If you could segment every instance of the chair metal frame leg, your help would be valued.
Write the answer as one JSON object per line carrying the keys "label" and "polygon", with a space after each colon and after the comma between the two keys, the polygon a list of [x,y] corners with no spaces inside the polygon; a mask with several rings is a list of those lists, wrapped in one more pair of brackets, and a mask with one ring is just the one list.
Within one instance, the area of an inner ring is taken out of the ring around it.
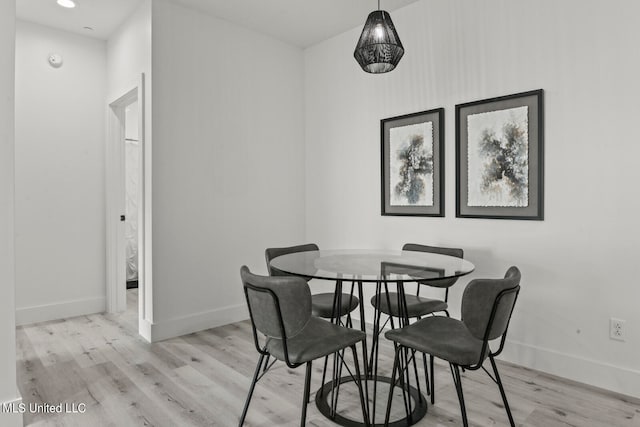
{"label": "chair metal frame leg", "polygon": [[[370,374],[370,370],[368,362],[367,339],[362,340],[363,368],[365,383],[364,389],[367,415],[366,419],[368,424],[369,418],[370,409],[369,400],[368,383],[367,379]],[[360,315],[360,330],[366,334],[366,327],[363,301],[364,301],[363,285],[362,281],[357,281],[359,297],[360,299],[359,309]]]}
{"label": "chair metal frame leg", "polygon": [[431,403],[434,404],[435,402],[435,380],[434,375],[435,377],[434,368],[434,356],[430,354],[430,368],[431,374],[430,378],[431,384]]}
{"label": "chair metal frame leg", "polygon": [[[344,364],[344,358],[345,348],[340,353],[340,358],[343,362],[338,364],[338,371],[336,375],[334,372],[334,380],[337,385],[335,389],[336,390],[334,400],[332,404],[332,408],[334,409],[334,415],[337,410],[337,406],[339,395],[342,373],[342,368]],[[355,281],[351,281],[351,289],[349,295],[348,312],[346,315],[346,320],[343,326],[349,328],[353,328],[353,325],[351,317],[351,307],[353,300],[353,296],[355,288]],[[342,305],[342,293],[339,296],[340,300],[336,303]],[[338,306],[338,313],[342,315],[341,310]],[[340,291],[342,292],[342,288],[340,283]],[[334,308],[336,307],[334,304]]]}
{"label": "chair metal frame leg", "polygon": [[346,322],[345,322],[347,327],[349,328],[353,328],[353,323],[351,315],[351,308],[353,300],[353,296],[355,288],[355,281],[351,281],[351,288],[348,306],[348,310]]}
{"label": "chair metal frame leg", "polygon": [[312,368],[312,361],[306,362],[306,370],[304,391],[302,407],[301,422],[300,426],[305,427],[306,421],[307,406],[308,404],[310,393],[310,384]]}
{"label": "chair metal frame leg", "polygon": [[461,410],[461,414],[464,427],[468,427],[468,422],[464,397],[462,386],[460,371],[460,367],[456,364],[450,363],[450,368],[452,373],[454,384],[456,388]]}
{"label": "chair metal frame leg", "polygon": [[429,372],[429,368],[427,360],[427,356],[425,352],[422,354],[423,362],[423,366],[425,374],[425,383],[426,391],[427,395],[431,395],[430,376]]}
{"label": "chair metal frame leg", "polygon": [[[341,300],[341,295],[342,281],[337,280],[336,283],[336,288],[334,292],[334,297],[332,309],[332,317],[328,320],[332,323],[339,324],[340,320],[338,316],[340,311],[339,307]],[[324,363],[322,379],[321,383],[324,384],[326,379],[326,374],[330,355],[326,355],[324,359]],[[333,364],[335,368],[335,355]],[[337,292],[340,291],[340,293]]]}
{"label": "chair metal frame leg", "polygon": [[334,357],[339,357],[337,374],[334,374],[334,384],[337,384],[335,388],[335,393],[334,400],[332,404],[332,408],[334,409],[334,415],[337,411],[337,406],[339,398],[340,387],[342,375],[342,369],[345,363],[344,358],[345,349],[343,349],[336,353]]}
{"label": "chair metal frame leg", "polygon": [[[328,365],[329,357],[331,356],[325,356],[324,359],[324,366],[322,371],[323,373],[322,377],[321,384],[325,384],[326,378],[326,374]],[[322,392],[322,389],[321,390]]]}
{"label": "chair metal frame leg", "polygon": [[[427,362],[426,354],[422,353],[425,382],[425,387],[427,395],[430,396],[431,394],[430,379],[429,377],[430,375]],[[422,316],[418,316],[417,320],[422,320]],[[416,376],[416,382],[418,382],[418,378]],[[418,289],[419,291],[419,286]]]}
{"label": "chair metal frame leg", "polygon": [[[413,361],[414,372],[416,380],[416,388],[420,396],[422,399],[422,395],[420,387],[419,377],[418,373],[417,364],[418,364],[416,355],[417,351],[416,350],[412,350],[410,351],[411,355],[411,358]],[[426,372],[425,375],[429,375]]]}
{"label": "chair metal frame leg", "polygon": [[365,403],[365,398],[363,390],[362,377],[359,365],[359,362],[357,354],[357,350],[354,344],[351,348],[353,356],[355,368],[357,382],[358,382],[359,395],[362,409],[363,419],[365,426],[369,426],[368,406]]}
{"label": "chair metal frame leg", "polygon": [[507,413],[511,427],[515,427],[515,423],[508,403],[506,395],[495,361],[493,355],[488,355],[494,372],[495,377],[495,381],[499,388],[501,394],[505,409]]}
{"label": "chair metal frame leg", "polygon": [[239,423],[239,427],[243,425],[247,414],[250,403],[255,388],[256,382],[257,384],[259,374],[263,364],[265,357],[268,353],[261,353],[251,384],[245,404]]}
{"label": "chair metal frame leg", "polygon": [[379,339],[379,336],[381,332],[380,328],[381,314],[379,307],[381,288],[381,282],[377,281],[376,284],[376,288],[374,310],[373,332],[372,335],[372,343],[369,362],[368,364],[369,370],[368,374],[372,376],[373,371],[374,361],[376,356],[376,352]]}
{"label": "chair metal frame leg", "polygon": [[401,346],[397,346],[395,353],[393,369],[392,370],[392,374],[387,405],[384,425],[388,426],[390,418],[390,413],[392,404],[393,396],[393,392],[395,387],[396,381],[396,373],[399,369],[399,357],[401,349]]}
{"label": "chair metal frame leg", "polygon": [[[410,322],[406,308],[406,297],[404,289],[404,282],[398,281],[396,284],[397,295],[398,313],[399,314],[398,319],[399,329],[408,326]],[[404,350],[401,354],[401,360],[400,362],[403,367],[401,374],[403,390],[409,390],[411,386],[410,377],[409,365],[411,361],[409,354],[410,352],[408,348],[404,347]],[[411,398],[403,392],[403,396],[405,396],[407,418],[410,423],[410,415],[413,411]],[[417,368],[416,373],[417,387],[419,391],[419,380],[417,376]],[[414,367],[415,369],[415,359],[413,359]],[[404,375],[406,371],[406,378]]]}

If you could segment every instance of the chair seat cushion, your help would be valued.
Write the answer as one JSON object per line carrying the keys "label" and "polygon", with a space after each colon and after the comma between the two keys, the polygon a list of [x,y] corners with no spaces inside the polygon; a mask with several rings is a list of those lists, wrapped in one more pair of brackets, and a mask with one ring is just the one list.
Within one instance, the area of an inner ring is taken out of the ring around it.
{"label": "chair seat cushion", "polygon": [[[424,316],[436,312],[447,310],[448,306],[447,303],[441,300],[428,298],[409,294],[405,294],[406,303],[407,307],[408,317],[412,318]],[[376,296],[374,295],[371,300],[371,304],[383,313],[389,315],[396,317],[399,317],[398,301],[398,294],[390,292],[388,294],[391,305],[390,308],[387,299],[387,294],[383,292],[379,296],[379,301],[376,301]]]}
{"label": "chair seat cushion", "polygon": [[[307,324],[296,336],[287,340],[287,346],[290,362],[296,364],[300,364],[326,356],[353,345],[365,339],[366,335],[363,331],[338,326],[327,321],[316,317],[312,317]],[[277,359],[285,361],[282,339],[269,338],[266,344],[266,348],[269,353]]]}
{"label": "chair seat cushion", "polygon": [[[328,318],[332,318],[333,312],[334,293],[322,293],[312,295],[312,315],[317,317]],[[343,294],[341,296],[341,314],[345,315],[356,309],[358,306],[359,302],[358,298],[349,294]]]}
{"label": "chair seat cushion", "polygon": [[441,316],[433,316],[420,320],[415,323],[401,329],[392,330],[385,333],[385,337],[402,345],[456,364],[463,366],[473,365],[481,361],[480,355],[482,351],[483,341],[474,337],[463,323],[459,320]]}

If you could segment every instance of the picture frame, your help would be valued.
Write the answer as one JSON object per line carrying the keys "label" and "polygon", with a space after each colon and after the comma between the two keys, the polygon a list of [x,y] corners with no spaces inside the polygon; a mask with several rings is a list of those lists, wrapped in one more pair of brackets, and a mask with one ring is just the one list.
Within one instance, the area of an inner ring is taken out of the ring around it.
{"label": "picture frame", "polygon": [[456,105],[455,115],[456,137],[456,217],[525,220],[544,220],[544,91],[540,89]]}
{"label": "picture frame", "polygon": [[444,217],[444,108],[439,108],[410,114],[383,119],[380,124],[381,134],[381,216],[421,216]]}

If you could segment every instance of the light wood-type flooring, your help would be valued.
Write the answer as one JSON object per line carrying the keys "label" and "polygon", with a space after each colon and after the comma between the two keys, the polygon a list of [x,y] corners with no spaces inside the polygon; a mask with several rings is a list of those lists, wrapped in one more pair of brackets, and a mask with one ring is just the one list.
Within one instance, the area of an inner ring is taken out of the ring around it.
{"label": "light wood-type flooring", "polygon": [[[18,363],[18,383],[25,403],[86,403],[88,412],[81,414],[25,414],[25,424],[37,426],[169,426],[236,426],[238,421],[258,356],[253,344],[250,323],[246,321],[153,344],[145,343],[136,333],[136,290],[129,290],[129,311],[119,315],[92,315],[20,327],[17,331]],[[517,425],[538,427],[575,426],[640,427],[640,401],[571,382],[539,372],[501,362],[499,366]],[[246,426],[298,426],[304,377],[304,366],[292,371],[280,362],[257,384]],[[482,371],[463,373],[463,383],[470,423],[476,426],[503,426],[508,424],[497,387]],[[417,426],[461,426],[458,403],[448,365],[436,364],[436,402]],[[385,342],[380,353],[380,373],[388,375],[392,365],[393,347]],[[323,417],[311,402],[307,420],[308,426],[330,426],[334,424]],[[356,413],[356,396],[345,387],[340,393],[344,411]],[[312,397],[320,384],[322,363],[316,362],[313,369]],[[401,397],[394,400],[401,405]]]}

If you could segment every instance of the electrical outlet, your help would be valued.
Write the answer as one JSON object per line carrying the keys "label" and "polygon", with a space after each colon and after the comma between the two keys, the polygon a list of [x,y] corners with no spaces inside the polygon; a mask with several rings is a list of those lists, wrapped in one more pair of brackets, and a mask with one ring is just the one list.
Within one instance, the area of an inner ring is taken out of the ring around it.
{"label": "electrical outlet", "polygon": [[621,341],[625,341],[626,337],[625,320],[614,318],[610,318],[610,339]]}

